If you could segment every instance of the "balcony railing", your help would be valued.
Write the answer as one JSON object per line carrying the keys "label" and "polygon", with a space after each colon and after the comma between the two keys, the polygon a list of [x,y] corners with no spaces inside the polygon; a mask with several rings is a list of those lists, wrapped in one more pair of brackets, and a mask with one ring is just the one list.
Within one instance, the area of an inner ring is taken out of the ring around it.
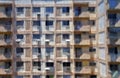
{"label": "balcony railing", "polygon": [[75,69],[76,73],[87,74],[91,74],[92,70],[90,66],[77,67],[77,65]]}
{"label": "balcony railing", "polygon": [[4,60],[12,58],[11,57],[11,52],[5,52],[7,53],[3,52],[4,53],[0,55],[0,60]]}
{"label": "balcony railing", "polygon": [[12,72],[11,68],[0,68],[0,74],[12,74]]}
{"label": "balcony railing", "polygon": [[71,68],[69,67],[63,67],[63,72],[70,72],[71,70]]}
{"label": "balcony railing", "polygon": [[91,55],[89,52],[79,52],[77,53],[76,54],[75,59],[91,59],[92,56]]}
{"label": "balcony railing", "polygon": [[11,39],[0,39],[0,45],[11,45]]}
{"label": "balcony railing", "polygon": [[19,72],[24,72],[25,71],[24,66],[20,66],[22,67],[18,67],[15,69]]}
{"label": "balcony railing", "polygon": [[41,67],[37,66],[33,66],[33,71],[41,71]]}
{"label": "balcony railing", "polygon": [[80,25],[76,25],[74,29],[76,30],[74,31],[90,31],[90,26],[88,25],[82,25],[82,26]]}
{"label": "balcony railing", "polygon": [[8,18],[12,16],[10,12],[5,13],[7,12],[0,12],[0,18]]}
{"label": "balcony railing", "polygon": [[11,26],[9,25],[0,25],[0,32],[6,32],[11,31]]}
{"label": "balcony railing", "polygon": [[12,3],[12,0],[0,0],[0,3]]}

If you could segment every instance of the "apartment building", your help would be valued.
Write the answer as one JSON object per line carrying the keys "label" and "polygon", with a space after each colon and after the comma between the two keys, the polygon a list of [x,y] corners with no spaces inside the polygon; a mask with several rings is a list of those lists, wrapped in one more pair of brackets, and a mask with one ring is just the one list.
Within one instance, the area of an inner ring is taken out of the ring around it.
{"label": "apartment building", "polygon": [[[119,78],[119,43],[120,45],[119,38],[119,33],[120,31],[119,26],[120,8],[120,4],[119,0],[0,0],[0,78]],[[111,4],[114,3],[115,5]]]}

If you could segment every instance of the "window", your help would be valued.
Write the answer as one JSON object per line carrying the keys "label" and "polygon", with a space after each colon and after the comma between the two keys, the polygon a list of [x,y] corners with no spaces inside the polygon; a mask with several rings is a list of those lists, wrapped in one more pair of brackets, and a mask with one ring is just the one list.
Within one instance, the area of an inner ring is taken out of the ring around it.
{"label": "window", "polygon": [[70,52],[70,48],[63,48],[63,52],[68,52],[69,53]]}
{"label": "window", "polygon": [[47,62],[46,65],[46,67],[53,67],[54,65],[54,63],[52,62]]}
{"label": "window", "polygon": [[16,26],[24,26],[24,21],[17,21],[16,24]]}
{"label": "window", "polygon": [[33,21],[33,26],[40,26],[41,24],[41,22],[39,21]]}
{"label": "window", "polygon": [[97,76],[95,75],[91,75],[90,78],[97,78]]}
{"label": "window", "polygon": [[23,13],[24,12],[24,8],[22,7],[17,7],[17,13]]}
{"label": "window", "polygon": [[53,48],[51,47],[47,47],[46,50],[47,53],[53,53]]}
{"label": "window", "polygon": [[62,7],[62,13],[69,13],[69,7]]}
{"label": "window", "polygon": [[68,20],[66,21],[62,21],[62,25],[65,26],[69,26],[69,21]]}
{"label": "window", "polygon": [[23,67],[23,62],[16,62],[16,67]]}
{"label": "window", "polygon": [[89,36],[90,39],[95,40],[95,34],[92,34],[90,35]]}
{"label": "window", "polygon": [[33,75],[33,78],[41,78],[40,75]]}
{"label": "window", "polygon": [[92,66],[96,66],[96,62],[90,62],[89,65]]}
{"label": "window", "polygon": [[17,34],[17,39],[23,39],[24,38],[23,34]]}
{"label": "window", "polygon": [[19,54],[23,54],[24,50],[23,48],[16,48],[16,53]]}
{"label": "window", "polygon": [[63,40],[69,39],[69,34],[63,34],[63,38],[62,36]]}
{"label": "window", "polygon": [[74,14],[75,16],[79,16],[79,15],[81,12],[81,8],[79,7],[75,7],[74,10]]}
{"label": "window", "polygon": [[108,19],[116,19],[117,18],[117,14],[108,14]]}
{"label": "window", "polygon": [[50,40],[53,41],[53,34],[47,34],[46,33],[45,38]]}
{"label": "window", "polygon": [[23,78],[23,76],[16,76],[16,78]]}
{"label": "window", "polygon": [[89,50],[89,52],[96,52],[96,48],[92,47],[90,47]]}
{"label": "window", "polygon": [[42,53],[41,52],[41,48],[37,47],[33,47],[32,50],[34,52]]}
{"label": "window", "polygon": [[40,7],[33,7],[32,12],[35,13],[39,13],[40,11]]}
{"label": "window", "polygon": [[46,78],[54,78],[54,76],[52,75],[47,75]]}
{"label": "window", "polygon": [[90,25],[95,26],[95,20],[91,20],[89,21]]}
{"label": "window", "polygon": [[90,7],[88,8],[89,12],[93,12],[94,14],[95,10],[95,7]]}
{"label": "window", "polygon": [[46,13],[53,13],[53,7],[46,7]]}
{"label": "window", "polygon": [[53,26],[53,21],[46,21],[46,26]]}
{"label": "window", "polygon": [[63,78],[70,78],[70,75],[63,75]]}
{"label": "window", "polygon": [[64,48],[63,49],[63,55],[70,55],[70,48],[66,47]]}
{"label": "window", "polygon": [[117,64],[111,64],[110,66],[110,70],[113,71],[115,71],[119,69]]}
{"label": "window", "polygon": [[33,66],[39,66],[40,67],[41,66],[41,62],[35,61],[33,62]]}
{"label": "window", "polygon": [[63,62],[63,67],[70,67],[70,62]]}
{"label": "window", "polygon": [[113,48],[109,48],[109,52],[112,54],[116,54],[117,56],[118,52],[117,47],[111,47]]}
{"label": "window", "polygon": [[40,39],[40,34],[33,34],[33,39]]}

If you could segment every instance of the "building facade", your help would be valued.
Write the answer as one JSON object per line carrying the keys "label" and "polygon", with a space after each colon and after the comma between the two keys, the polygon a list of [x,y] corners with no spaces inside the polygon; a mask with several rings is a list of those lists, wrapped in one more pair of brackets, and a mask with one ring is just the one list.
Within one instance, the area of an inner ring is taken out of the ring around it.
{"label": "building facade", "polygon": [[120,61],[119,57],[120,46],[119,48],[120,42],[119,38],[120,32],[120,27],[119,29],[120,21],[120,0],[0,0],[0,78],[119,78]]}

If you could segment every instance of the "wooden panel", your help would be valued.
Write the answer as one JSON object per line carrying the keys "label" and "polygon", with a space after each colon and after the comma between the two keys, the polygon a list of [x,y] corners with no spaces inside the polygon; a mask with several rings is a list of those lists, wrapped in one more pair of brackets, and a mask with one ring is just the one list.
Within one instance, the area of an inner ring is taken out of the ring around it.
{"label": "wooden panel", "polygon": [[30,17],[31,14],[29,13],[31,13],[30,8],[27,7],[25,12],[25,16],[28,17]]}
{"label": "wooden panel", "polygon": [[31,63],[29,62],[25,62],[25,66],[26,64],[25,69],[26,71],[30,71],[31,65]]}
{"label": "wooden panel", "polygon": [[30,44],[30,38],[31,40],[30,35],[31,34],[27,34],[26,37],[26,43],[29,44]]}
{"label": "wooden panel", "polygon": [[58,62],[56,63],[57,71],[61,71],[62,70],[62,66],[61,62]]}
{"label": "wooden panel", "polygon": [[26,57],[30,57],[31,50],[29,49],[31,48],[26,48],[26,49],[25,53],[26,51],[25,55],[26,53]]}
{"label": "wooden panel", "polygon": [[56,43],[61,43],[61,34],[57,34],[56,37]]}
{"label": "wooden panel", "polygon": [[57,21],[56,30],[61,30],[61,26],[60,21]]}
{"label": "wooden panel", "polygon": [[61,57],[61,48],[57,48],[57,55],[55,56],[60,57]]}
{"label": "wooden panel", "polygon": [[60,8],[57,8],[57,16],[61,16],[60,15],[61,11],[60,13]]}
{"label": "wooden panel", "polygon": [[26,20],[25,23],[26,30],[30,30],[30,20]]}

